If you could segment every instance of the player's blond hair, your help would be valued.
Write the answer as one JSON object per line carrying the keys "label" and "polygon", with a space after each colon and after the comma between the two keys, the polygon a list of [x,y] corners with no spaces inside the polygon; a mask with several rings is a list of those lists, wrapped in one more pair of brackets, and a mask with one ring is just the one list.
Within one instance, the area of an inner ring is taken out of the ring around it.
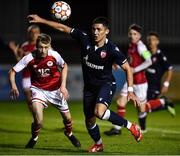
{"label": "player's blond hair", "polygon": [[51,37],[49,35],[42,33],[38,36],[36,43],[38,45],[40,43],[47,44],[51,44]]}

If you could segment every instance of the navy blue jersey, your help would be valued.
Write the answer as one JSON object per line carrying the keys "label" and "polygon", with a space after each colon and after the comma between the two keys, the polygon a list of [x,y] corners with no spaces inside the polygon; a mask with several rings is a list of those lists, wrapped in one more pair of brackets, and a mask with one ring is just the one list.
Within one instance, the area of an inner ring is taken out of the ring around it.
{"label": "navy blue jersey", "polygon": [[152,55],[151,60],[152,58],[152,65],[147,69],[146,74],[148,82],[148,89],[160,90],[161,86],[161,80],[163,76],[166,71],[172,69],[172,66],[171,65],[167,60],[166,56],[159,50],[158,50],[156,54]]}
{"label": "navy blue jersey", "polygon": [[115,80],[112,73],[112,64],[116,63],[117,64],[121,66],[121,65],[125,63],[127,59],[126,58],[119,50],[117,46],[106,39],[106,43],[101,47],[96,47],[90,37],[85,33],[77,29],[72,29],[71,34],[72,37],[80,42],[81,48],[81,57],[82,69],[83,73],[84,83],[87,84],[98,86],[103,84],[106,82],[111,82],[115,81]]}

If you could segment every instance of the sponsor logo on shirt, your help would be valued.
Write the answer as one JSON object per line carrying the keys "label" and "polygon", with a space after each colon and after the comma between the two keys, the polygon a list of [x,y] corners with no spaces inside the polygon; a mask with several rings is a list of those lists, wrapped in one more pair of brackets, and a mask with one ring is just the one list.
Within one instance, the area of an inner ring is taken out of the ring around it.
{"label": "sponsor logo on shirt", "polygon": [[84,58],[84,61],[87,66],[91,68],[99,70],[103,70],[104,68],[104,66],[102,66],[96,65],[88,61],[88,56],[87,54]]}

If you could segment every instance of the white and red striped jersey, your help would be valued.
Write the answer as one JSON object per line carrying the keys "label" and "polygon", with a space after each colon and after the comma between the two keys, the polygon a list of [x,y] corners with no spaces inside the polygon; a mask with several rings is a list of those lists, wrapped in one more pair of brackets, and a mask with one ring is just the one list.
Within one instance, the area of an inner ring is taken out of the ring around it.
{"label": "white and red striped jersey", "polygon": [[49,51],[48,49],[48,54],[46,57],[39,59],[38,60],[36,56],[37,52],[36,50],[23,57],[13,68],[15,72],[19,72],[25,68],[27,67],[28,71],[29,70],[31,77],[31,81],[32,85],[42,89],[50,91],[55,90],[59,88],[61,84],[61,73],[59,68],[63,68],[65,62],[58,52],[55,51],[51,49]]}
{"label": "white and red striped jersey", "polygon": [[[142,53],[147,51],[147,49],[143,42],[141,41],[139,41],[139,42],[135,44],[136,43],[131,43],[128,50],[128,55],[130,60],[129,62],[131,67],[134,68],[138,66],[144,62],[144,59],[142,55],[144,54]],[[144,70],[139,72],[138,72],[133,75],[134,83],[135,84],[139,84],[147,82],[146,75],[145,76],[145,72]]]}

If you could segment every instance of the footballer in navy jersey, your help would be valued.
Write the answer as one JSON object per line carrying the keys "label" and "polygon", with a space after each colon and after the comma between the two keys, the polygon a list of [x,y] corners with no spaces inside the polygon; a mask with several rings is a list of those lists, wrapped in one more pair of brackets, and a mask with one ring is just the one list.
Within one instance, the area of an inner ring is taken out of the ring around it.
{"label": "footballer in navy jersey", "polygon": [[152,61],[152,65],[148,68],[146,72],[146,76],[148,81],[148,100],[156,98],[160,95],[161,91],[161,81],[163,76],[167,71],[172,70],[173,67],[172,66],[168,61],[166,56],[162,53],[160,49],[158,49],[156,53],[151,56]]}
{"label": "footballer in navy jersey", "polygon": [[102,47],[98,48],[97,46],[93,44],[93,42],[89,36],[85,33],[77,29],[72,29],[71,32],[71,36],[76,39],[80,41],[81,47],[81,62],[82,64],[84,81],[85,85],[93,85],[98,86],[102,85],[107,82],[115,82],[115,80],[112,73],[112,64],[115,63],[119,65],[120,66],[126,62],[127,60],[125,56],[119,50],[117,46],[111,42],[106,38],[105,43]]}
{"label": "footballer in navy jersey", "polygon": [[84,32],[74,28],[72,28],[61,23],[56,22],[47,20],[42,18],[37,15],[29,15],[30,23],[41,23],[45,24],[62,32],[70,34],[74,39],[78,40],[81,46],[81,62],[82,66],[84,83],[83,98],[83,107],[85,118],[86,127],[90,136],[94,140],[95,144],[89,148],[88,152],[98,152],[103,151],[103,146],[101,137],[98,126],[96,123],[96,117],[102,120],[107,120],[114,124],[120,125],[125,127],[130,130],[136,141],[140,141],[142,138],[142,134],[138,125],[134,124],[123,118],[118,116],[118,115],[109,109],[113,96],[115,92],[116,88],[115,80],[112,74],[112,65],[117,64],[123,68],[127,74],[128,90],[128,98],[134,101],[135,105],[140,105],[139,101],[133,92],[133,75],[130,67],[124,55],[120,52],[116,46],[107,39],[107,36],[109,32],[109,24],[107,19],[103,17],[99,17],[94,20],[92,24],[92,36],[89,36]]}
{"label": "footballer in navy jersey", "polygon": [[[163,53],[158,47],[160,42],[158,34],[155,32],[150,32],[147,38],[148,47],[152,55],[151,60],[152,58],[152,65],[147,69],[146,74],[148,82],[148,99],[154,99],[158,97],[160,95],[162,95],[168,91],[168,88],[172,77],[173,69],[172,65],[168,62],[167,58]],[[162,78],[167,72],[164,82],[162,82]]]}
{"label": "footballer in navy jersey", "polygon": [[[148,101],[146,105],[146,112],[151,112],[161,110],[168,110],[169,113],[173,116],[175,116],[176,112],[175,114],[174,104],[165,97],[164,94],[167,93],[169,87],[173,72],[173,68],[171,64],[167,61],[167,58],[161,51],[158,47],[160,42],[158,34],[155,32],[150,32],[147,37],[147,39],[148,47],[152,55],[151,57],[152,61],[152,65],[148,68],[146,72],[146,76],[148,81],[148,88],[147,95]],[[162,80],[163,76],[165,78]]]}
{"label": "footballer in navy jersey", "polygon": [[167,71],[172,70],[173,67],[172,66],[168,61],[166,56],[162,53],[160,49],[158,49],[156,53],[152,55],[152,65],[147,69],[146,74],[148,82],[148,99],[154,99],[158,97],[161,93],[161,81],[163,76]]}

